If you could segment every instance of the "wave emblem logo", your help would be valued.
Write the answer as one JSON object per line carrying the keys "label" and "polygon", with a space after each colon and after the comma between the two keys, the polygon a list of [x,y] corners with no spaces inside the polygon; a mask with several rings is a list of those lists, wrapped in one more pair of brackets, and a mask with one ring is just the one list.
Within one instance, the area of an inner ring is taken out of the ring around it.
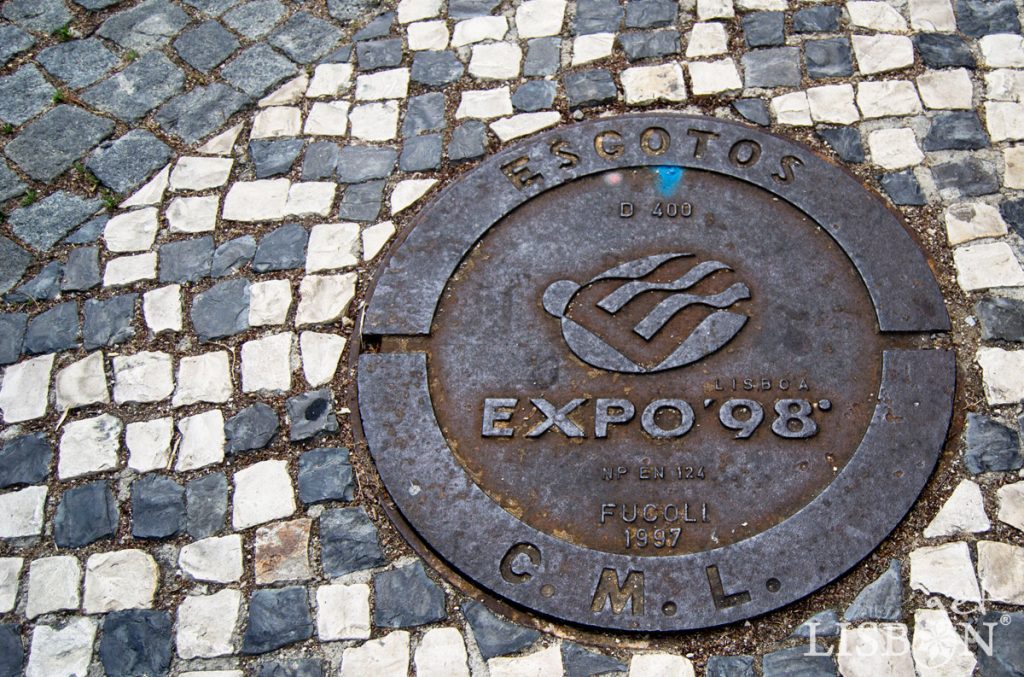
{"label": "wave emblem logo", "polygon": [[[582,284],[569,280],[559,280],[550,284],[543,293],[542,303],[545,311],[560,321],[562,335],[569,349],[584,362],[592,366],[609,371],[634,374],[656,373],[694,363],[722,348],[738,334],[748,320],[748,316],[727,309],[740,301],[750,299],[750,291],[746,284],[738,281],[719,293],[704,295],[687,291],[719,270],[732,271],[728,265],[715,260],[698,262],[673,280],[664,282],[642,280],[670,261],[694,256],[687,253],[664,253],[650,256],[620,264],[599,274]],[[686,308],[699,305],[717,309],[702,320],[689,334],[679,337],[678,344],[666,357],[655,364],[646,366],[628,357],[610,343],[568,316],[570,306],[582,291],[596,283],[608,280],[621,280],[625,281],[595,303],[598,308],[614,316],[639,297],[650,292],[670,292],[634,325],[632,332],[646,341],[654,339],[670,321]]]}

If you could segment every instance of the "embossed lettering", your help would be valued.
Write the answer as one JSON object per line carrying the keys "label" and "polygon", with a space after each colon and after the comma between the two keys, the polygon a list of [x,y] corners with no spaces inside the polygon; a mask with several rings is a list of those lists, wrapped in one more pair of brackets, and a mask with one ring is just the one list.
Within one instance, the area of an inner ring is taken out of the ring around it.
{"label": "embossed lettering", "polygon": [[792,182],[795,177],[794,168],[804,165],[798,157],[786,155],[780,161],[780,167],[781,171],[772,174],[772,178],[777,182],[781,184],[787,184]]}
{"label": "embossed lettering", "polygon": [[686,134],[697,139],[694,151],[694,158],[701,158],[705,153],[709,141],[718,137],[719,134],[708,131],[696,129],[689,129]]}
{"label": "embossed lettering", "polygon": [[729,158],[732,163],[739,167],[748,167],[757,163],[760,158],[762,150],[760,144],[751,140],[740,140],[733,145],[729,152]]}
{"label": "embossed lettering", "polygon": [[[645,409],[641,418],[642,429],[656,439],[679,437],[685,434],[691,429],[694,422],[694,412],[688,403],[682,400],[674,399],[660,399],[651,402]],[[656,414],[663,409],[672,409],[679,413],[680,420],[678,425],[670,429],[662,428],[656,421]]]}
{"label": "embossed lettering", "polygon": [[533,172],[528,165],[529,157],[523,156],[501,166],[503,172],[516,187],[521,190],[538,180],[543,178],[541,174]]}
{"label": "embossed lettering", "polygon": [[512,437],[514,432],[511,427],[496,427],[494,423],[509,421],[513,413],[512,409],[517,405],[518,400],[511,398],[485,398],[483,412],[482,428],[481,432],[483,437]]}
{"label": "embossed lettering", "polygon": [[542,561],[540,550],[535,545],[528,543],[519,543],[512,546],[503,557],[499,566],[501,576],[508,582],[514,584],[522,584],[529,580],[533,574],[527,571],[517,568],[517,559],[522,556],[526,557],[534,567],[539,567]]}
{"label": "embossed lettering", "polygon": [[720,610],[745,604],[751,601],[751,596],[749,591],[744,591],[728,594],[725,591],[721,576],[718,568],[715,564],[707,567],[706,572],[711,592],[716,608]]}
{"label": "embossed lettering", "polygon": [[643,615],[645,601],[644,594],[644,571],[630,570],[624,581],[620,586],[618,572],[612,568],[605,568],[601,573],[591,605],[591,611],[596,613],[604,610],[607,601],[610,605],[612,613],[618,615],[624,611],[629,602],[631,615]]}
{"label": "embossed lettering", "polygon": [[594,140],[595,149],[599,156],[605,159],[611,160],[616,158],[624,152],[624,148],[621,135],[617,132],[609,130],[598,134]]}
{"label": "embossed lettering", "polygon": [[530,399],[535,407],[545,415],[546,419],[528,432],[526,437],[537,437],[543,434],[554,426],[560,430],[568,437],[576,438],[585,437],[584,432],[578,425],[568,418],[568,414],[586,402],[586,398],[578,398],[571,401],[559,409],[543,398]]}
{"label": "embossed lettering", "polygon": [[617,399],[597,398],[596,403],[594,429],[596,438],[604,438],[608,435],[607,431],[609,424],[619,424],[629,422],[635,416],[635,406],[627,399]]}
{"label": "embossed lettering", "polygon": [[671,138],[667,131],[658,127],[652,127],[645,130],[641,136],[641,148],[643,152],[649,156],[658,156],[663,154],[670,148]]}
{"label": "embossed lettering", "polygon": [[568,143],[562,139],[557,139],[551,142],[550,147],[551,153],[562,160],[559,165],[560,168],[571,168],[576,166],[579,161],[579,156],[569,148]]}

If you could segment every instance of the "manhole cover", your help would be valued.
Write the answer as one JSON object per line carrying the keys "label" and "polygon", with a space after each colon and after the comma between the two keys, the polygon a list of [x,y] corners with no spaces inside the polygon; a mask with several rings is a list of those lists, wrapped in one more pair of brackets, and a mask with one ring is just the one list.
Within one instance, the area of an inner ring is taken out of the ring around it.
{"label": "manhole cover", "polygon": [[928,333],[950,329],[940,293],[922,254],[893,214],[850,175],[791,142],[735,124],[688,116],[658,115],[603,119],[544,134],[489,159],[448,188],[422,212],[384,266],[366,305],[358,381],[359,412],[370,453],[399,511],[423,541],[455,570],[498,597],[552,618],[611,629],[678,630],[718,625],[763,613],[806,595],[844,572],[876,547],[910,508],[937,461],[950,419],[955,370],[952,353],[931,349]]}

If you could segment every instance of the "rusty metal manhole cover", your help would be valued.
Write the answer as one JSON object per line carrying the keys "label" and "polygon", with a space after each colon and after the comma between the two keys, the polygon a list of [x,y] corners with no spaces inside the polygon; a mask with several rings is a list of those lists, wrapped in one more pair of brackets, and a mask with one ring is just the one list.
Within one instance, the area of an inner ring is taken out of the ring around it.
{"label": "rusty metal manhole cover", "polygon": [[679,114],[602,119],[551,132],[494,156],[440,193],[392,253],[370,293],[362,325],[365,346],[358,365],[358,407],[368,448],[397,508],[422,540],[455,570],[498,597],[556,619],[609,629],[682,630],[722,624],[766,612],[806,595],[840,575],[875,548],[909,509],[936,463],[950,420],[955,371],[951,352],[931,349],[928,333],[950,329],[942,298],[924,257],[892,212],[852,177],[798,145],[740,125]]}

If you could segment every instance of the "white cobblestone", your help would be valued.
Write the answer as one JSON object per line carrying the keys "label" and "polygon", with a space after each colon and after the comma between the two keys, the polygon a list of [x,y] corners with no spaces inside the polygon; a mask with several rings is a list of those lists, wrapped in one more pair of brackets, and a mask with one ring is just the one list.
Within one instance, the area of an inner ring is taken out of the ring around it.
{"label": "white cobblestone", "polygon": [[242,345],[241,360],[242,390],[246,392],[268,391],[275,392],[287,392],[291,387],[291,379],[294,345],[294,336],[289,331],[249,341]]}
{"label": "white cobblestone", "polygon": [[889,81],[862,82],[858,84],[857,103],[865,118],[878,118],[892,116],[916,115],[922,113],[922,107],[913,83],[905,80],[887,80]]}
{"label": "white cobblestone", "polygon": [[690,34],[685,54],[687,58],[694,58],[724,54],[728,52],[728,33],[724,25],[720,22],[699,22],[694,24]]}
{"label": "white cobblestone", "polygon": [[300,72],[300,74],[286,82],[275,90],[270,94],[259,100],[258,105],[261,108],[299,103],[307,90],[309,83],[309,76],[304,72]]}
{"label": "white cobblestone", "polygon": [[234,631],[240,611],[241,595],[236,589],[225,589],[211,595],[187,595],[178,608],[176,643],[178,655],[185,660],[200,657],[214,657],[229,654],[234,651]]}
{"label": "white cobblestone", "polygon": [[348,585],[336,584],[319,586],[316,595],[318,609],[317,616],[317,631],[319,639],[323,641],[366,639],[370,637],[370,619],[369,586],[362,583]]}
{"label": "white cobblestone", "polygon": [[165,331],[178,332],[182,330],[181,285],[169,285],[144,293],[143,298],[143,312],[146,324],[150,331],[155,335]]}
{"label": "white cobblestone", "polygon": [[243,574],[243,557],[241,536],[236,534],[226,536],[205,538],[182,546],[178,558],[178,564],[182,571],[197,581],[204,581],[218,583],[231,583],[239,580]]}
{"label": "white cobblestone", "polygon": [[[369,675],[404,675],[408,673],[409,659],[409,633],[398,629],[381,638],[364,642],[361,646],[346,648],[343,653],[340,677],[365,677]],[[496,677],[492,671],[492,677]]]}
{"label": "white cobblestone", "polygon": [[513,110],[509,86],[487,90],[472,90],[463,92],[456,113],[456,119],[475,118],[484,120],[512,114]]}
{"label": "white cobblestone", "polygon": [[931,109],[971,109],[973,105],[973,85],[968,70],[961,68],[952,70],[928,71],[917,77],[917,84],[921,98],[926,106]]}
{"label": "white cobblestone", "polygon": [[998,501],[998,508],[997,519],[1024,532],[1024,481],[1000,487],[997,493]]}
{"label": "white cobblestone", "polygon": [[798,91],[774,97],[771,101],[770,107],[779,124],[794,126],[810,126],[812,122],[807,96],[805,92]]}
{"label": "white cobblestone", "polygon": [[1024,140],[1024,104],[1013,102],[985,102],[984,107],[987,126],[992,141],[997,142],[1009,140]]}
{"label": "white cobblestone", "polygon": [[985,237],[997,237],[1007,234],[1007,225],[996,207],[983,203],[959,203],[948,206],[944,213],[948,240],[951,245],[955,245],[972,240]]}
{"label": "white cobblestone", "polygon": [[243,123],[238,123],[230,128],[214,136],[196,150],[197,152],[208,155],[217,155],[226,156],[231,155],[236,141],[243,127]]}
{"label": "white cobblestone", "polygon": [[876,677],[881,674],[890,677],[915,677],[912,655],[906,649],[911,646],[906,625],[894,623],[881,623],[857,627],[843,626],[838,653],[838,664],[840,672],[844,677]]}
{"label": "white cobblestone", "polygon": [[883,168],[892,170],[915,166],[923,162],[924,156],[918,144],[913,130],[905,128],[875,130],[868,135],[868,142],[873,162]]}
{"label": "white cobblestone", "polygon": [[141,550],[128,549],[91,555],[86,562],[83,608],[86,613],[91,614],[128,609],[151,608],[159,583],[160,570],[152,556]]}
{"label": "white cobblestone", "polygon": [[171,356],[165,353],[145,351],[134,355],[113,357],[113,366],[115,382],[114,391],[114,399],[118,404],[131,403],[157,402],[170,396],[173,389],[172,364]]}
{"label": "white cobblestone", "polygon": [[355,292],[356,275],[352,272],[338,275],[307,275],[301,282],[299,292],[300,298],[295,321],[296,326],[311,325],[334,321],[345,314]]}
{"label": "white cobblestone", "polygon": [[4,423],[11,424],[31,420],[44,416],[48,407],[48,396],[50,379],[54,358],[52,353],[10,365],[5,368],[3,374],[3,382],[0,386],[0,408],[3,412]]}
{"label": "white cobblestone", "polygon": [[128,285],[137,282],[156,278],[157,254],[152,252],[130,256],[123,256],[109,260],[104,271],[103,285],[107,287]]}
{"label": "white cobblestone", "polygon": [[399,115],[399,109],[397,101],[385,101],[383,102],[375,102],[354,106],[349,114],[349,122],[351,126],[351,135],[356,138],[369,141],[385,141],[394,139],[397,134]]}
{"label": "white cobblestone", "polygon": [[696,5],[697,15],[700,21],[704,21],[712,19],[729,19],[735,17],[735,12],[732,0],[697,0]]}
{"label": "white cobblestone", "polygon": [[390,209],[392,216],[399,213],[420,199],[437,183],[437,179],[410,179],[401,182],[393,189],[390,200]]}
{"label": "white cobblestone", "polygon": [[914,56],[913,45],[909,37],[899,35],[883,34],[874,35],[852,35],[852,42],[859,72],[866,75],[896,70],[912,66],[914,62]]}
{"label": "white cobblestone", "polygon": [[118,205],[120,209],[154,205],[160,204],[168,187],[171,168],[169,163],[159,172],[132,195]]}
{"label": "white cobblestone", "polygon": [[0,557],[0,613],[8,613],[15,608],[21,572],[24,564],[24,559],[20,557]]}
{"label": "white cobblestone", "polygon": [[407,42],[409,50],[413,51],[432,50],[442,50],[447,47],[449,40],[449,32],[445,21],[441,20],[427,21],[409,24],[407,28]]}
{"label": "white cobblestone", "polygon": [[915,613],[914,633],[912,651],[915,666],[920,677],[970,677],[977,662],[961,635],[953,625],[944,609],[919,609]]}
{"label": "white cobblestone", "polygon": [[105,226],[103,237],[107,250],[114,252],[134,252],[145,251],[151,248],[158,230],[158,210],[154,207],[147,207],[116,215],[108,220]]}
{"label": "white cobblestone", "polygon": [[357,265],[360,259],[359,252],[360,236],[358,223],[330,223],[314,225],[311,231],[307,247],[306,272],[314,272],[344,268]]}
{"label": "white cobblestone", "polygon": [[980,594],[967,543],[963,542],[953,542],[941,545],[923,547],[913,550],[910,554],[910,562],[911,566],[910,581],[911,588],[925,593],[943,595],[953,600],[980,602]]}
{"label": "white cobblestone", "polygon": [[695,672],[692,664],[686,657],[665,653],[651,653],[647,654],[638,654],[633,656],[630,662],[629,677],[695,677]]}
{"label": "white cobblestone", "polygon": [[285,216],[326,216],[330,213],[337,188],[336,182],[298,182],[291,184],[284,209]]}
{"label": "white cobblestone", "polygon": [[315,68],[313,77],[305,96],[310,98],[333,97],[347,90],[351,86],[353,71],[353,65],[345,63],[338,64],[321,64]]}
{"label": "white cobblestone", "polygon": [[348,113],[350,106],[350,102],[342,100],[323,102],[317,102],[312,105],[304,129],[304,134],[319,136],[345,136],[348,126]]}
{"label": "white cobblestone", "polygon": [[688,67],[691,80],[692,92],[694,96],[702,96],[738,90],[742,90],[742,82],[735,62],[730,58],[709,62],[690,62]]}
{"label": "white cobblestone", "polygon": [[658,101],[679,102],[686,100],[687,94],[681,66],[677,62],[663,65],[634,67],[626,69],[622,72],[620,77],[625,93],[626,102],[630,104],[640,104]]}
{"label": "white cobblestone", "polygon": [[59,629],[54,626],[38,625],[33,630],[28,660],[25,673],[26,677],[81,677],[87,674],[92,657],[98,622],[90,618],[76,617],[69,620],[65,626]]}
{"label": "white cobblestone", "polygon": [[854,102],[854,92],[851,84],[838,84],[815,87],[807,89],[808,106],[813,120],[819,122],[842,124],[852,124],[860,119],[860,114]]}
{"label": "white cobblestone", "polygon": [[519,37],[523,39],[558,35],[561,31],[567,2],[563,0],[526,0],[516,9],[515,21]]}
{"label": "white cobblestone", "polygon": [[616,37],[614,33],[594,33],[575,37],[572,46],[572,58],[571,62],[573,66],[585,64],[608,57],[612,54]]}
{"label": "white cobblestone", "polygon": [[440,13],[442,5],[442,0],[401,0],[398,5],[397,12],[399,23],[404,24],[435,17]]}
{"label": "white cobblestone", "polygon": [[364,261],[369,261],[374,259],[396,232],[394,225],[391,221],[384,221],[363,230],[362,235],[362,255]]}
{"label": "white cobblestone", "polygon": [[1009,245],[1003,242],[977,244],[961,247],[954,250],[953,255],[959,284],[965,291],[974,291],[993,288],[1024,286],[1024,271]]}
{"label": "white cobblestone", "polygon": [[1024,146],[1017,146],[1003,149],[1003,160],[1004,168],[1003,183],[1005,187],[1017,189],[1024,188]]}
{"label": "white cobblestone", "polygon": [[171,201],[165,212],[170,232],[175,233],[193,233],[210,232],[215,230],[220,198],[216,195],[209,196],[189,197],[179,197]]}
{"label": "white cobblestone", "polygon": [[291,181],[283,179],[267,179],[248,182],[237,182],[232,185],[224,200],[222,215],[225,220],[242,221],[246,222],[279,220],[283,217]]}
{"label": "white cobblestone", "polygon": [[73,556],[54,556],[41,558],[32,562],[29,569],[27,602],[25,612],[27,618],[32,619],[43,614],[64,610],[77,610],[80,603],[80,590],[82,570],[79,560]]}
{"label": "white cobblestone", "polygon": [[984,501],[980,486],[973,481],[965,479],[961,481],[940,510],[926,528],[923,533],[926,538],[935,538],[957,535],[963,533],[978,533],[990,530],[991,524],[985,512]]}
{"label": "white cobblestone", "polygon": [[30,486],[23,489],[0,493],[0,515],[5,516],[0,522],[0,539],[17,538],[40,535],[43,527],[45,502],[48,490],[46,486]]}
{"label": "white cobblestone", "polygon": [[356,100],[364,100],[403,99],[407,94],[410,73],[408,68],[397,68],[369,74],[359,75],[356,81]]}
{"label": "white cobblestone", "polygon": [[951,2],[947,0],[909,0],[910,25],[914,30],[924,32],[956,32],[956,21]]}
{"label": "white cobblestone", "polygon": [[250,288],[250,301],[248,319],[250,326],[269,326],[285,324],[292,302],[291,282],[287,279],[269,280],[253,283]]}
{"label": "white cobblestone", "polygon": [[118,468],[118,453],[123,425],[121,420],[109,414],[105,413],[97,416],[67,423],[63,427],[59,445],[59,458],[57,468],[58,477],[63,480]]}
{"label": "white cobblestone", "polygon": [[106,377],[103,351],[97,351],[82,359],[69,365],[58,372],[55,378],[55,391],[57,410],[66,410],[98,403],[106,403],[110,401],[108,384]]}
{"label": "white cobblestone", "polygon": [[518,138],[529,135],[557,124],[561,121],[561,114],[556,111],[542,111],[531,113],[524,113],[509,117],[500,119],[491,123],[490,127],[502,142],[506,142]]}
{"label": "white cobblestone", "polygon": [[169,468],[170,462],[171,441],[173,434],[173,418],[168,417],[130,423],[125,426],[125,443],[129,452],[128,467],[139,473]]}
{"label": "white cobblestone", "polygon": [[298,136],[302,127],[302,114],[299,108],[292,106],[273,106],[259,111],[253,119],[251,138],[256,139]]}
{"label": "white cobblestone", "polygon": [[875,31],[895,33],[907,32],[907,21],[892,6],[885,2],[866,0],[856,0],[845,3],[850,19],[850,25],[855,28],[861,28]]}
{"label": "white cobblestone", "polygon": [[1024,547],[993,541],[979,541],[977,545],[978,553],[978,573],[982,587],[987,597],[995,601],[1016,605],[1024,605]]}
{"label": "white cobblestone", "polygon": [[179,159],[170,175],[170,187],[176,191],[198,191],[221,187],[227,183],[235,160],[228,158],[219,158],[195,156],[186,156]]}
{"label": "white cobblestone", "polygon": [[473,54],[469,61],[469,74],[479,80],[508,80],[519,75],[519,68],[522,64],[522,50],[518,45],[507,42],[490,42],[473,46]]}
{"label": "white cobblestone", "polygon": [[1024,372],[1024,351],[1008,351],[1001,348],[995,348],[983,347],[978,350],[977,359],[983,373],[983,383],[987,401],[990,405],[1007,404],[1016,404],[1024,400],[1024,380],[1021,376]]}
{"label": "white cobblestone", "polygon": [[300,342],[303,370],[307,383],[312,386],[316,386],[325,384],[332,380],[337,369],[338,363],[346,344],[345,338],[338,335],[306,331],[300,335]]}
{"label": "white cobblestone", "polygon": [[240,530],[292,515],[295,511],[295,500],[286,460],[269,460],[257,463],[235,473],[234,478],[234,495],[232,520],[234,529]]}
{"label": "white cobblestone", "polygon": [[179,361],[177,376],[177,386],[172,401],[172,406],[177,407],[203,402],[222,403],[229,400],[233,391],[230,371],[231,367],[229,356],[226,351],[217,351],[199,355],[182,357]]}
{"label": "white cobblestone", "polygon": [[985,73],[986,91],[986,98],[993,101],[1002,101],[1021,102],[1024,98],[1024,70],[1000,69]]}
{"label": "white cobblestone", "polygon": [[414,659],[416,677],[469,677],[468,658],[464,642],[460,632],[455,628],[445,627],[428,630],[424,635],[415,652]]}
{"label": "white cobblestone", "polygon": [[502,40],[508,31],[508,19],[503,16],[480,16],[458,22],[455,26],[451,41],[452,47],[459,47],[487,40]]}
{"label": "white cobblestone", "polygon": [[1024,37],[1017,34],[1006,33],[986,35],[980,38],[978,42],[982,55],[982,63],[989,68],[1019,68],[1024,67]]}
{"label": "white cobblestone", "polygon": [[512,657],[501,657],[493,658],[488,661],[488,666],[491,677],[537,677],[563,674],[563,667],[560,648],[558,643],[554,643],[549,647],[524,656]]}
{"label": "white cobblestone", "polygon": [[216,409],[180,419],[177,425],[181,437],[174,469],[179,472],[196,469],[222,462],[224,458],[224,447],[225,441],[223,425],[223,415],[220,410]]}

